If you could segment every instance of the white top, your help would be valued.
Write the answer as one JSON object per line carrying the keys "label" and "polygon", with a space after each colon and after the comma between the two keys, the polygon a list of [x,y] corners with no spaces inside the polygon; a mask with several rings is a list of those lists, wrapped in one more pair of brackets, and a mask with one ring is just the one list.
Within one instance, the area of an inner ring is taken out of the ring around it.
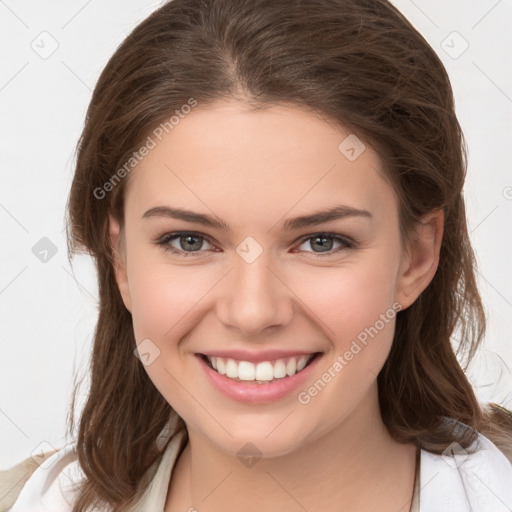
{"label": "white top", "polygon": [[[467,453],[454,442],[451,450],[442,455],[436,455],[421,449],[420,460],[420,491],[419,508],[420,512],[510,512],[512,508],[512,464],[502,452],[487,438],[479,433],[474,453]],[[85,478],[77,461],[74,443],[69,443],[48,458],[34,472],[24,485],[16,501],[9,512],[71,512],[74,494],[73,483]],[[162,456],[150,469],[155,474],[144,495],[129,512],[143,511],[163,512],[172,471],[182,447],[188,438],[185,431],[180,431],[173,437]]]}

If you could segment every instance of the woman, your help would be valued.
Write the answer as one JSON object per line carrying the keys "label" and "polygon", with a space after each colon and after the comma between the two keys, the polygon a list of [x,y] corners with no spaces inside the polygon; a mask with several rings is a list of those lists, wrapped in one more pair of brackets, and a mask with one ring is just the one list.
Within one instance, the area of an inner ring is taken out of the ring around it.
{"label": "woman", "polygon": [[462,192],[466,169],[465,150],[448,77],[435,52],[395,8],[383,0],[254,1],[174,0],[161,7],[131,33],[107,64],[94,91],[78,151],[77,165],[69,199],[70,249],[89,251],[97,263],[100,304],[91,368],[91,390],[78,424],[77,441],[46,455],[40,468],[22,466],[11,510],[166,510],[340,510],[423,511],[509,510],[512,505],[512,414],[500,406],[480,406],[451,346],[451,335],[459,328],[459,353],[471,358],[484,334],[485,320],[475,280],[475,262],[467,230]]}

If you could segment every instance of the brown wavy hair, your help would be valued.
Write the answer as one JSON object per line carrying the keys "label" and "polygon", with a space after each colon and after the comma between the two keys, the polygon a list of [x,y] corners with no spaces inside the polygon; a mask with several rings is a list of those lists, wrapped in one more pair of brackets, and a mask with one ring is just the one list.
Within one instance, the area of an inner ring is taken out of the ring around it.
{"label": "brown wavy hair", "polygon": [[[141,146],[150,132],[192,98],[205,105],[231,96],[256,108],[285,103],[309,109],[345,127],[377,151],[399,200],[400,233],[406,245],[413,224],[430,211],[444,209],[445,225],[438,269],[430,284],[410,307],[397,314],[395,335],[389,357],[377,378],[382,418],[393,437],[400,442],[416,441],[423,449],[439,454],[453,441],[468,449],[480,431],[489,437],[512,459],[512,413],[494,404],[481,407],[459,361],[471,359],[485,333],[485,317],[475,278],[476,264],[468,233],[462,189],[466,172],[466,145],[456,116],[449,76],[435,52],[398,10],[385,0],[175,0],[163,5],[133,30],[110,59],[95,86],[77,151],[76,169],[68,202],[68,255],[86,251],[93,257],[98,274],[99,310],[90,365],[90,389],[76,429],[77,384],[72,395],[67,431],[76,438],[78,459],[86,477],[72,511],[82,512],[92,505],[106,504],[114,511],[124,511],[149,484],[143,475],[162,454],[156,442],[170,418],[175,418],[175,431],[186,426],[154,386],[134,352],[135,344],[131,315],[124,305],[114,276],[114,256],[108,232],[109,212],[123,225],[123,197],[129,175],[118,182],[101,200],[96,193]],[[456,428],[450,419],[460,422],[468,428]]]}

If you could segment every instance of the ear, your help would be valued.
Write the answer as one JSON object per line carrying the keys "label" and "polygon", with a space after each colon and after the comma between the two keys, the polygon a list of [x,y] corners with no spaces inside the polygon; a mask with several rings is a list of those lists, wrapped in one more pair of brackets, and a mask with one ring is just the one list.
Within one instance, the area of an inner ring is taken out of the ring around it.
{"label": "ear", "polygon": [[126,308],[131,312],[131,299],[128,281],[127,270],[125,241],[118,222],[109,213],[109,233],[114,259],[114,268],[116,280],[120,293]]}
{"label": "ear", "polygon": [[404,252],[397,282],[397,301],[402,305],[402,309],[409,307],[429,284],[437,271],[444,226],[444,210],[438,209],[424,216],[420,222],[416,224],[410,243]]}

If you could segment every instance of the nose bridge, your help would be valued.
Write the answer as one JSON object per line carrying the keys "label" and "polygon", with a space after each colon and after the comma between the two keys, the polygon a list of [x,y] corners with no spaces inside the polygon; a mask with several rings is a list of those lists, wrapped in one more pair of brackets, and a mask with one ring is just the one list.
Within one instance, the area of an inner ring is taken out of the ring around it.
{"label": "nose bridge", "polygon": [[287,324],[291,320],[292,311],[291,298],[281,280],[276,277],[275,266],[272,261],[271,251],[264,251],[253,239],[242,242],[237,248],[237,253],[233,258],[233,269],[225,285],[222,298],[218,307],[217,313],[220,321],[227,326],[235,327],[246,334],[258,333],[268,327],[274,327]]}

